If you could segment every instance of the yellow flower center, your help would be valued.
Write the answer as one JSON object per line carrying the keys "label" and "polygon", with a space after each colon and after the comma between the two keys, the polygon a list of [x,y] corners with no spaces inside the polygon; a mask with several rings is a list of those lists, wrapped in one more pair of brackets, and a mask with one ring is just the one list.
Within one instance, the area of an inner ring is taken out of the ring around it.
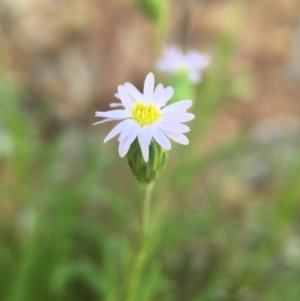
{"label": "yellow flower center", "polygon": [[132,116],[135,121],[140,125],[142,126],[151,124],[158,120],[161,116],[161,114],[157,108],[152,104],[151,103],[146,105],[141,102],[138,102],[133,106],[132,111]]}

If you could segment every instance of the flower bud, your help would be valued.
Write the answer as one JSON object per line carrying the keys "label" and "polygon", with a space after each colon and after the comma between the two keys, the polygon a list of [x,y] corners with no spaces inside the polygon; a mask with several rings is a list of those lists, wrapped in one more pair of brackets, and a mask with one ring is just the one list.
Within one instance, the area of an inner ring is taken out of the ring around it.
{"label": "flower bud", "polygon": [[137,0],[137,2],[141,8],[144,13],[151,21],[156,22],[161,19],[164,14],[166,5],[166,0]]}
{"label": "flower bud", "polygon": [[166,164],[168,156],[168,152],[164,149],[163,149],[153,138],[149,147],[149,158],[148,163],[144,160],[140,146],[137,138],[131,145],[127,156],[130,167],[137,180],[143,183],[149,183],[157,180],[162,173]]}

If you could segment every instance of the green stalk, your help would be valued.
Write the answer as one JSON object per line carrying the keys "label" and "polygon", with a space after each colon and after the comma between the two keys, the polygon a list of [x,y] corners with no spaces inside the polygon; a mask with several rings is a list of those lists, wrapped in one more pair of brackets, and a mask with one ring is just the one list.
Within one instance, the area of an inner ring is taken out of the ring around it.
{"label": "green stalk", "polygon": [[142,220],[141,224],[142,226],[142,231],[141,246],[134,263],[130,279],[129,290],[127,301],[136,301],[136,295],[140,282],[141,274],[143,270],[147,257],[147,250],[149,234],[150,216],[150,206],[152,193],[155,182],[150,182],[152,183],[146,184],[145,189],[143,205]]}
{"label": "green stalk", "polygon": [[143,236],[146,237],[148,232],[150,216],[150,207],[151,197],[154,185],[155,182],[150,182],[152,183],[147,184],[145,188],[144,202],[143,207],[142,226],[143,232]]}
{"label": "green stalk", "polygon": [[168,5],[167,1],[161,1],[161,10],[158,18],[154,23],[154,28],[153,49],[153,57],[155,61],[161,54],[161,50],[165,44],[168,26]]}

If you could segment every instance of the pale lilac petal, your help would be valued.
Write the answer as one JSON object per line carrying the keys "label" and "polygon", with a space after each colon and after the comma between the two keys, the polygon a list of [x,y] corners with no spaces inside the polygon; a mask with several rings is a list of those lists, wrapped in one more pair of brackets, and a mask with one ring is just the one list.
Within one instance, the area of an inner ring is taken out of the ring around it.
{"label": "pale lilac petal", "polygon": [[146,141],[148,144],[149,145],[151,144],[152,136],[152,131],[150,130],[150,126],[144,126],[143,128],[145,133]]}
{"label": "pale lilac petal", "polygon": [[171,87],[167,87],[163,92],[160,97],[157,103],[157,106],[160,108],[166,105],[169,100],[171,99],[174,94],[174,89]]}
{"label": "pale lilac petal", "polygon": [[178,58],[178,49],[174,46],[170,46],[172,47],[166,47],[162,56],[162,58],[157,61],[156,66],[159,70],[167,72],[171,72],[174,71],[174,63]]}
{"label": "pale lilac petal", "polygon": [[174,71],[175,67],[174,69],[174,62],[170,60],[164,59],[157,61],[156,65],[157,69],[158,69],[165,72],[170,72]]}
{"label": "pale lilac petal", "polygon": [[105,136],[104,143],[105,143],[120,133],[124,128],[130,121],[131,120],[124,120],[113,128],[106,137]]}
{"label": "pale lilac petal", "polygon": [[128,141],[126,140],[124,140],[119,143],[118,153],[119,151],[119,156],[122,158],[126,155],[130,147],[130,144],[126,142]]}
{"label": "pale lilac petal", "polygon": [[163,92],[164,92],[164,88],[162,84],[159,84],[155,89],[153,96],[153,104],[157,104],[160,98],[161,97]]}
{"label": "pale lilac petal", "polygon": [[133,127],[131,132],[128,134],[126,138],[121,141],[120,140],[119,149],[119,154],[121,158],[125,156],[127,153],[132,143],[136,138],[138,134],[139,130],[137,127]]}
{"label": "pale lilac petal", "polygon": [[159,70],[170,73],[174,73],[180,70],[185,69],[187,72],[191,81],[197,83],[201,82],[201,71],[205,69],[211,62],[211,55],[202,54],[195,50],[191,50],[185,53],[184,54],[180,47],[170,46],[172,47],[166,47],[164,50],[163,56],[157,61],[156,65]]}
{"label": "pale lilac petal", "polygon": [[170,150],[171,148],[171,144],[169,140],[167,138],[159,129],[155,127],[151,127],[151,130],[153,138],[155,139],[160,146],[167,150]]}
{"label": "pale lilac petal", "polygon": [[182,50],[180,47],[172,46],[166,48],[164,53],[165,57],[165,59],[173,63],[173,66],[177,64],[177,62],[182,60],[184,57]]}
{"label": "pale lilac petal", "polygon": [[186,125],[174,122],[161,122],[157,123],[157,126],[161,131],[166,132],[181,133],[185,133],[190,131],[190,128],[187,126]]}
{"label": "pale lilac petal", "polygon": [[202,75],[199,70],[193,69],[195,70],[189,70],[188,72],[188,76],[189,78],[192,82],[197,83],[201,82],[202,78]]}
{"label": "pale lilac petal", "polygon": [[160,120],[163,121],[171,121],[180,123],[185,122],[187,122],[193,120],[195,117],[195,115],[191,113],[187,113],[185,112],[183,113],[178,113],[170,114],[162,116]]}
{"label": "pale lilac petal", "polygon": [[118,86],[118,91],[121,101],[124,105],[124,106],[127,110],[131,110],[131,109],[135,102],[133,100],[129,95],[127,91],[124,86]]}
{"label": "pale lilac petal", "polygon": [[109,106],[113,108],[116,107],[123,107],[125,106],[121,103],[111,103]]}
{"label": "pale lilac petal", "polygon": [[194,51],[193,50],[188,52],[187,52],[185,57],[188,64],[193,68],[197,68],[198,70],[202,70],[208,67],[212,60],[210,55],[202,54],[198,53],[200,52]]}
{"label": "pale lilac petal", "polygon": [[166,132],[167,131],[163,132],[171,139],[180,144],[186,145],[190,143],[189,142],[188,138],[184,135],[180,133]]}
{"label": "pale lilac petal", "polygon": [[171,55],[174,57],[179,58],[183,56],[183,52],[181,48],[178,46],[170,46],[169,49],[170,56]]}
{"label": "pale lilac petal", "polygon": [[146,162],[148,162],[149,156],[149,146],[151,139],[151,132],[146,128],[148,127],[144,127],[139,131],[138,138],[139,144],[141,148],[142,154],[145,161]]}
{"label": "pale lilac petal", "polygon": [[154,83],[154,76],[152,72],[150,72],[147,76],[144,83],[144,99],[145,103],[152,102],[153,97]]}
{"label": "pale lilac petal", "polygon": [[132,115],[131,114],[129,111],[125,110],[112,110],[110,111],[104,112],[98,111],[95,113],[95,117],[103,117],[110,118],[121,119],[128,118]]}
{"label": "pale lilac petal", "polygon": [[135,86],[130,83],[125,83],[124,85],[126,89],[135,102],[138,102],[143,100],[143,96],[142,93],[141,93],[137,90]]}
{"label": "pale lilac petal", "polygon": [[192,101],[190,100],[184,100],[177,102],[167,106],[160,111],[164,114],[182,113],[192,105]]}
{"label": "pale lilac petal", "polygon": [[[144,159],[147,163],[149,159],[150,144],[153,138],[161,147],[167,150],[171,150],[171,143],[169,138],[181,144],[188,144],[188,138],[182,134],[187,132],[191,129],[183,123],[192,120],[195,116],[185,111],[192,105],[192,100],[183,100],[170,105],[166,107],[167,102],[172,98],[174,91],[172,87],[164,88],[162,84],[158,84],[154,91],[154,75],[150,72],[145,79],[144,88],[144,94],[140,93],[132,84],[126,83],[118,87],[118,92],[114,95],[121,100],[121,103],[113,102],[110,107],[124,107],[124,109],[111,110],[106,112],[98,111],[95,114],[96,117],[101,117],[104,119],[94,124],[99,124],[116,120],[121,122],[111,130],[104,140],[105,143],[119,134],[119,153],[120,157],[124,157],[127,153],[133,141],[137,138]],[[150,103],[156,107],[161,116],[153,124],[142,126],[134,120],[131,111],[133,106],[141,100],[145,105]],[[167,51],[172,54],[171,60],[175,60],[177,65],[186,62],[182,59],[183,55],[179,48],[171,48]],[[189,74],[193,71],[198,72],[196,69],[188,69]]]}
{"label": "pale lilac petal", "polygon": [[140,126],[134,121],[130,119],[129,120],[129,121],[123,129],[121,134],[120,135],[118,139],[120,141],[124,140],[132,131],[138,131],[140,128]]}
{"label": "pale lilac petal", "polygon": [[167,72],[171,72],[171,73],[181,68],[186,66],[185,57],[182,51],[179,47],[172,46],[170,47],[166,47],[164,51],[164,54],[161,59],[157,61],[156,65],[159,70]]}

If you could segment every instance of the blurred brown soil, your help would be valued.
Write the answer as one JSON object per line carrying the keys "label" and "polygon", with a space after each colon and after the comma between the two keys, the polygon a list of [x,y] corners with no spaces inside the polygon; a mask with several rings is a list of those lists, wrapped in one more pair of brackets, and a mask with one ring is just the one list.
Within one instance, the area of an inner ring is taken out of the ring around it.
{"label": "blurred brown soil", "polygon": [[247,75],[248,80],[248,92],[242,93],[238,96],[228,97],[223,110],[218,114],[208,137],[206,146],[210,148],[254,124],[263,122],[267,120],[276,120],[283,125],[293,120],[299,120],[300,114],[300,2],[296,0],[259,0],[255,1],[247,1],[244,20],[243,20],[236,52],[231,67],[232,78]]}
{"label": "blurred brown soil", "polygon": [[[125,81],[131,81],[140,88],[144,77],[153,67],[153,29],[150,23],[142,14],[132,0],[95,0],[37,1],[33,0],[21,1],[0,0],[0,23],[2,48],[8,73],[16,86],[26,90],[25,100],[36,103],[44,100],[45,94],[54,104],[53,114],[60,120],[90,120],[95,109],[106,109],[109,102],[114,101],[114,95],[117,86]],[[235,15],[234,6],[243,2],[230,0],[190,1],[172,0],[170,3],[168,43],[182,43],[186,47],[193,47],[206,52],[211,51],[221,31],[228,30],[228,24],[236,18],[240,20],[238,45],[229,71],[233,78],[245,75],[248,80],[246,93],[230,95],[224,101],[224,107],[218,115],[212,127],[207,146],[211,145],[261,120],[277,118],[281,119],[300,118],[300,2],[296,0],[252,0],[244,1],[246,6],[241,15]]]}

